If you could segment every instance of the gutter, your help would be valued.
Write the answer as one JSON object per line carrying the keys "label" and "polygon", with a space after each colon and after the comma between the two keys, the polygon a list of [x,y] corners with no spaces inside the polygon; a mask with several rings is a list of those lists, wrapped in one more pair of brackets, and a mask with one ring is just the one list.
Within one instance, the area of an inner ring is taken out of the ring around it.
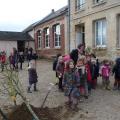
{"label": "gutter", "polygon": [[71,4],[70,6],[70,0],[68,0],[68,39],[69,43],[67,44],[69,44],[69,48],[68,49],[70,54],[70,48],[71,42],[70,38],[71,40],[70,33],[70,8]]}

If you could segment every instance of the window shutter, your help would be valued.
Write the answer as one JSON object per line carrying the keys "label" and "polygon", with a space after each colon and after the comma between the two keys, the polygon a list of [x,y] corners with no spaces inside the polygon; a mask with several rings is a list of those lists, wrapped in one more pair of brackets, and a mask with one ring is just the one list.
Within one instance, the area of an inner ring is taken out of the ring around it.
{"label": "window shutter", "polygon": [[36,31],[35,36],[35,49],[38,49],[38,33]]}
{"label": "window shutter", "polygon": [[61,41],[61,45],[63,51],[65,47],[65,35],[64,24],[61,24],[60,27]]}
{"label": "window shutter", "polygon": [[45,48],[45,31],[43,29],[42,34],[42,48]]}
{"label": "window shutter", "polygon": [[50,31],[49,38],[50,44],[50,48],[53,48],[53,42],[52,31],[52,27],[50,27],[49,30]]}

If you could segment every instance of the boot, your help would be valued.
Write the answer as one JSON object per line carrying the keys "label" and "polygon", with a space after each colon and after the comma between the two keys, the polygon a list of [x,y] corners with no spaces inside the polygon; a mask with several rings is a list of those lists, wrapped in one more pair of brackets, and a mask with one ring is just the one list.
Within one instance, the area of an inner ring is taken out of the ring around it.
{"label": "boot", "polygon": [[37,92],[38,91],[36,87],[36,85],[34,85],[34,91]]}
{"label": "boot", "polygon": [[32,93],[32,90],[31,92],[30,87],[28,87],[27,91],[28,93]]}
{"label": "boot", "polygon": [[114,85],[113,90],[117,90],[118,89],[116,85],[115,87]]}

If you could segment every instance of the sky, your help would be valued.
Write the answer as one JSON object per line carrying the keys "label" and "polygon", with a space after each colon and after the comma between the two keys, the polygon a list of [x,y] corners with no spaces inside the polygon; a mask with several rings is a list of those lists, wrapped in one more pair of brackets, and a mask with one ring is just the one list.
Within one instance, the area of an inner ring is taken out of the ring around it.
{"label": "sky", "polygon": [[30,25],[31,24],[42,19],[44,17],[51,12],[52,9],[56,10],[55,11],[65,6],[66,5],[68,0],[0,0],[0,31],[16,31],[20,32]]}

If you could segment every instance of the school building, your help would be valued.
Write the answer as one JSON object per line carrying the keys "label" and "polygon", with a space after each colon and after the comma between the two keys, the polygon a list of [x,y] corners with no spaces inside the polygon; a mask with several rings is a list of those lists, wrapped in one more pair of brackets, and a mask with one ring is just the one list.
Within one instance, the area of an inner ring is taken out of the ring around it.
{"label": "school building", "polygon": [[33,37],[35,41],[35,48],[37,52],[37,54],[41,57],[50,58],[56,56],[56,54],[61,53],[63,55],[67,53],[68,53],[68,21],[68,6],[66,6],[56,11],[54,11],[54,9],[46,16],[41,20],[34,23],[26,28],[24,31]]}
{"label": "school building", "polygon": [[84,43],[87,45],[85,46],[90,46],[93,50],[93,51],[98,57],[103,58],[107,57],[106,58],[114,59],[117,57],[115,56],[120,56],[120,0],[69,0],[70,4],[70,46],[71,50],[75,48],[76,48],[79,43]]}
{"label": "school building", "polygon": [[32,47],[34,50],[34,41],[32,37],[26,33],[20,32],[3,31],[0,31],[0,51],[4,51],[8,54],[6,55],[10,55],[11,51],[12,53],[13,48],[16,48],[20,53],[22,50],[22,53],[25,49],[26,48]]}

